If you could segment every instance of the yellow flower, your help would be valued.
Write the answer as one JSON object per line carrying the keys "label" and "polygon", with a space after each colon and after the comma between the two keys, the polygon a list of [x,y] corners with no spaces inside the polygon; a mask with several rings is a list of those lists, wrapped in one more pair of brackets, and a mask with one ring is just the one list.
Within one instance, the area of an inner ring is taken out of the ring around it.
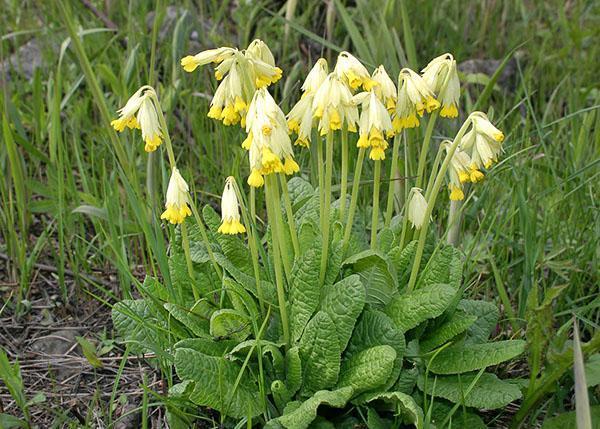
{"label": "yellow flower", "polygon": [[[455,151],[450,161],[449,168],[448,167],[450,198],[452,200],[464,200],[463,184],[467,182],[471,182],[475,183],[484,179],[484,175],[472,163],[468,154],[459,147]],[[442,145],[448,153],[452,142],[446,140],[442,144]]]}
{"label": "yellow flower", "polygon": [[245,228],[240,221],[239,205],[235,189],[235,178],[231,176],[226,179],[226,181],[221,201],[221,224],[218,229],[218,232],[224,234],[229,234],[233,235],[246,232]]}
{"label": "yellow flower", "polygon": [[410,200],[408,206],[408,219],[412,224],[415,229],[420,229],[424,224],[426,220],[426,213],[428,208],[428,204],[426,200],[421,193],[423,191],[419,188],[413,187],[410,192]]}
{"label": "yellow flower", "polygon": [[321,135],[325,135],[331,130],[340,130],[345,122],[349,131],[356,132],[356,123],[358,119],[358,111],[355,102],[353,101],[352,94],[348,88],[333,71],[327,77],[323,83],[321,84],[314,97],[312,107],[313,116],[319,119],[319,123],[318,127]]}
{"label": "yellow flower", "polygon": [[142,87],[139,89],[129,98],[124,107],[118,110],[119,118],[112,121],[111,122],[112,127],[119,132],[122,132],[127,127],[131,129],[140,127],[135,117],[143,100],[142,93],[150,87]]}
{"label": "yellow flower", "polygon": [[356,145],[360,148],[371,148],[369,156],[371,160],[381,160],[385,159],[385,150],[389,146],[383,135],[391,136],[393,133],[393,128],[389,113],[383,103],[377,96],[374,89],[370,91],[360,93],[354,96],[355,102],[361,104],[361,112],[359,122],[359,139]]}
{"label": "yellow flower", "polygon": [[165,211],[161,214],[161,219],[165,219],[174,224],[181,224],[187,216],[192,215],[188,205],[189,195],[189,187],[179,172],[178,168],[173,168],[172,174],[168,186],[166,196]]}
{"label": "yellow flower", "polygon": [[488,168],[498,159],[498,156],[502,150],[502,143],[504,139],[504,134],[494,126],[483,112],[474,112],[469,116],[472,122],[472,127],[470,131],[465,134],[461,142],[462,149],[470,153],[472,167],[478,170],[483,167]]}
{"label": "yellow flower", "polygon": [[234,55],[237,50],[233,48],[225,47],[203,51],[193,56],[187,56],[181,59],[181,64],[186,72],[192,72],[199,66],[211,63],[220,63],[224,60]]}
{"label": "yellow flower", "polygon": [[371,89],[375,83],[371,78],[367,69],[361,64],[359,60],[349,53],[344,51],[339,54],[334,71],[338,77],[344,81],[352,90],[357,90],[361,85],[366,92]]}
{"label": "yellow flower", "polygon": [[117,131],[122,132],[126,127],[141,129],[142,137],[145,144],[145,151],[150,152],[155,151],[162,142],[162,134],[158,117],[157,108],[159,108],[156,94],[153,88],[148,86],[143,86],[129,99],[124,107],[119,110],[119,118],[112,121],[111,124]]}
{"label": "yellow flower", "polygon": [[234,60],[229,66],[228,72],[222,80],[214,94],[208,114],[208,117],[222,121],[224,125],[234,125],[241,122],[244,122],[249,100],[251,94],[248,85],[244,85],[244,72],[241,65]]}
{"label": "yellow flower", "polygon": [[141,129],[142,137],[145,143],[145,152],[153,152],[162,142],[162,135],[155,103],[150,97],[150,96],[148,91],[144,96],[137,115],[137,121]]}
{"label": "yellow flower", "polygon": [[419,121],[418,117],[422,116],[426,110],[429,113],[439,107],[440,103],[435,99],[432,91],[422,77],[408,68],[400,70],[397,103],[393,123],[396,133],[405,128],[413,128],[419,126]]}
{"label": "yellow flower", "polygon": [[323,58],[319,58],[308,74],[301,88],[303,92],[303,97],[310,94],[314,95],[317,91],[320,86],[325,80],[328,74],[328,66],[327,61]]}
{"label": "yellow flower", "polygon": [[255,39],[248,47],[245,52],[245,56],[250,61],[254,75],[254,83],[257,88],[262,88],[278,81],[282,76],[282,70],[278,67],[275,66],[274,56],[266,44],[261,39]]}
{"label": "yellow flower", "polygon": [[265,87],[257,90],[249,106],[246,123],[246,130],[250,137],[243,143],[249,150],[249,157],[251,172],[248,182],[249,186],[260,187],[264,182],[263,175],[283,172],[288,175],[299,171],[298,165],[294,160],[292,147],[288,132],[288,128],[284,114]]}
{"label": "yellow flower", "polygon": [[390,114],[395,110],[397,97],[397,90],[394,83],[387,73],[383,65],[378,66],[372,74],[372,79],[376,84],[373,89],[380,100],[382,100]]}
{"label": "yellow flower", "polygon": [[451,54],[447,53],[433,59],[422,71],[423,78],[441,102],[441,107],[440,116],[444,117],[453,118],[458,116],[458,106],[460,95],[460,82],[458,76],[456,62]]}

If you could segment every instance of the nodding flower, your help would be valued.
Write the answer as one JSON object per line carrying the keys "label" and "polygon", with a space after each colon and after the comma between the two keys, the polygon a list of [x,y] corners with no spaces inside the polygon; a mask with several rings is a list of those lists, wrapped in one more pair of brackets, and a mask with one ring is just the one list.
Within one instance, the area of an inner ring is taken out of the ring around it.
{"label": "nodding flower", "polygon": [[502,150],[502,143],[504,140],[504,134],[492,124],[485,113],[481,112],[474,112],[468,117],[471,119],[472,127],[470,131],[465,134],[461,141],[461,148],[470,154],[472,167],[476,169],[486,168],[490,168],[493,163],[497,162],[498,156]]}
{"label": "nodding flower", "polygon": [[251,173],[248,179],[248,185],[258,188],[264,184],[263,176],[274,173],[283,173],[290,175],[299,171],[299,167],[294,159],[291,141],[288,134],[288,128],[285,116],[265,87],[256,91],[248,110],[246,125],[248,136],[242,145],[249,151],[249,157]]}
{"label": "nodding flower", "polygon": [[301,98],[294,106],[287,115],[287,119],[289,130],[297,134],[297,139],[293,144],[305,147],[310,147],[312,129],[314,122],[313,102],[316,92],[327,77],[327,71],[328,67],[325,59],[320,58],[315,64],[308,74],[302,86],[303,93]]}
{"label": "nodding flower", "polygon": [[390,116],[388,111],[381,100],[377,96],[373,88],[371,91],[360,93],[354,96],[355,101],[361,104],[362,109],[359,120],[359,138],[357,143],[357,147],[362,148],[370,148],[369,158],[373,160],[381,160],[385,159],[385,150],[389,146],[385,138],[393,135],[393,128]]}
{"label": "nodding flower", "polygon": [[376,84],[373,89],[380,100],[382,100],[390,114],[395,110],[397,99],[397,89],[394,83],[387,73],[383,65],[381,65],[375,69],[371,77]]}
{"label": "nodding flower", "polygon": [[221,224],[218,229],[218,233],[233,235],[246,232],[246,229],[240,221],[239,205],[235,189],[235,180],[233,176],[227,177],[221,201]]}
{"label": "nodding flower", "polygon": [[216,90],[207,117],[222,121],[224,125],[234,125],[239,123],[245,128],[245,118],[249,103],[256,89],[265,87],[279,80],[282,75],[282,70],[275,66],[274,57],[267,45],[262,41],[256,38],[243,53],[235,48],[224,47],[204,51],[192,56],[186,56],[180,61],[185,71],[192,72],[199,66],[211,63],[218,64],[215,68],[215,78],[221,82]]}
{"label": "nodding flower", "polygon": [[158,117],[157,109],[159,108],[157,97],[153,88],[149,86],[143,86],[130,97],[123,108],[119,109],[119,118],[110,122],[115,130],[121,132],[126,128],[135,129],[133,128],[141,129],[142,137],[145,144],[145,151],[150,152],[155,151],[162,142],[163,137]]}
{"label": "nodding flower", "polygon": [[426,213],[428,208],[428,204],[426,200],[421,193],[422,189],[415,187],[413,187],[410,192],[411,194],[408,206],[408,219],[412,224],[415,229],[419,229],[425,224],[426,220]]}
{"label": "nodding flower", "polygon": [[435,98],[434,93],[421,76],[407,68],[403,68],[399,74],[397,103],[393,123],[396,132],[403,130],[401,129],[418,127],[420,123],[418,117],[422,117],[426,110],[429,113],[439,108],[440,104]]}
{"label": "nodding flower", "polygon": [[327,77],[323,83],[321,84],[314,97],[312,107],[313,116],[320,121],[318,127],[321,135],[326,135],[329,131],[340,130],[345,123],[349,132],[356,132],[356,123],[358,119],[358,110],[348,87],[335,72],[331,72]]}
{"label": "nodding flower", "polygon": [[422,71],[422,77],[436,95],[441,104],[440,116],[450,118],[454,118],[458,116],[458,107],[460,95],[460,82],[458,77],[456,61],[451,54],[447,53],[433,59]]}
{"label": "nodding flower", "polygon": [[188,205],[189,197],[189,189],[188,185],[183,178],[176,167],[174,167],[170,178],[167,190],[165,207],[166,209],[161,215],[161,219],[165,219],[174,224],[180,224],[184,221],[186,217],[192,215]]}
{"label": "nodding flower", "polygon": [[357,90],[361,85],[365,91],[370,90],[375,84],[365,66],[356,58],[348,52],[344,51],[339,54],[337,60],[334,72],[345,83],[353,90]]}
{"label": "nodding flower", "polygon": [[[448,172],[449,182],[448,186],[450,193],[450,200],[464,200],[463,184],[470,182],[475,183],[483,180],[484,174],[472,165],[471,159],[468,154],[459,147],[455,151],[450,161]],[[447,140],[442,143],[442,147],[448,152],[450,150],[451,142]]]}

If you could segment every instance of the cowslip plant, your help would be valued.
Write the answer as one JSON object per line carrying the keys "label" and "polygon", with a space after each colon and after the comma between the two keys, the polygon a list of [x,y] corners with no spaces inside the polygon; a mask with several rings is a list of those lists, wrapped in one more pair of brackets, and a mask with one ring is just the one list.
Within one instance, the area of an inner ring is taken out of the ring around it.
{"label": "cowslip plant", "polygon": [[[140,289],[141,299],[118,302],[113,309],[113,324],[134,353],[151,353],[165,366],[174,368],[177,379],[169,389],[170,422],[173,427],[190,425],[185,413],[194,405],[217,409],[223,425],[273,428],[350,427],[363,423],[372,428],[435,425],[484,426],[476,410],[501,408],[522,396],[519,385],[485,370],[522,354],[523,340],[489,341],[500,314],[492,303],[463,298],[461,251],[436,239],[427,229],[443,183],[448,176],[450,200],[463,200],[466,182],[478,183],[499,154],[504,136],[481,111],[470,114],[453,139],[441,143],[429,168],[427,158],[436,117],[457,117],[460,91],[455,61],[449,53],[433,60],[420,75],[406,68],[399,73],[398,90],[381,65],[372,74],[350,53],[342,52],[332,73],[324,59],[318,60],[302,86],[303,96],[286,117],[266,88],[282,76],[266,44],[255,40],[245,51],[222,47],[182,59],[186,72],[210,62],[217,63],[215,75],[220,81],[208,114],[226,125],[240,124],[247,133],[241,145],[249,155],[248,196],[232,176],[226,179],[219,216],[209,204],[199,212],[176,165],[171,141],[155,90],[144,87],[128,102],[114,126],[120,130],[141,126],[147,149],[155,149],[164,141],[172,170],[163,217],[175,225],[169,252],[169,283],[148,275]],[[390,177],[395,178],[403,165],[406,184],[398,191],[390,180],[386,210],[380,223],[379,200],[382,167],[390,137],[393,141]],[[369,234],[357,204],[362,171],[364,162],[373,162],[373,193]],[[296,161],[289,131],[297,133],[296,146],[315,155],[316,184],[307,180]],[[418,157],[406,130],[418,127],[425,112],[431,113]],[[334,143],[341,141],[341,178],[339,199],[333,189]],[[264,189],[267,222],[260,228],[255,193]],[[351,160],[349,143],[355,141],[358,155]],[[140,97],[151,101],[142,115]],[[347,178],[352,160],[355,174],[350,184]]]}

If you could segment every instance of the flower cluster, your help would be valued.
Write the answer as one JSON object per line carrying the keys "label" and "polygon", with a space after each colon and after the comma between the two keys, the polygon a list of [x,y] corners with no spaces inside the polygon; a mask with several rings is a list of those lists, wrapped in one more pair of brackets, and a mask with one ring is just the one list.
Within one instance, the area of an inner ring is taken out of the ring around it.
{"label": "flower cluster", "polygon": [[148,86],[143,86],[130,97],[123,108],[118,110],[119,117],[111,122],[114,129],[121,133],[125,128],[136,129],[141,129],[142,137],[145,144],[145,152],[154,152],[162,142],[163,137],[158,118],[158,103],[154,89]]}
{"label": "flower cluster", "polygon": [[264,184],[263,176],[275,173],[283,173],[290,175],[300,170],[294,158],[291,142],[288,133],[288,128],[285,116],[266,88],[260,88],[255,93],[248,109],[246,125],[247,137],[241,145],[249,152],[249,157],[251,173],[248,179],[248,185],[258,188]]}
{"label": "flower cluster", "polygon": [[210,63],[218,64],[215,68],[215,78],[221,82],[215,92],[210,106],[208,117],[222,121],[224,125],[232,125],[240,123],[244,127],[249,104],[255,91],[278,81],[282,75],[282,70],[276,66],[273,55],[268,47],[263,41],[256,39],[243,52],[235,48],[225,47],[203,51],[193,56],[186,56],[181,60],[181,64],[186,72],[193,72],[197,67]]}

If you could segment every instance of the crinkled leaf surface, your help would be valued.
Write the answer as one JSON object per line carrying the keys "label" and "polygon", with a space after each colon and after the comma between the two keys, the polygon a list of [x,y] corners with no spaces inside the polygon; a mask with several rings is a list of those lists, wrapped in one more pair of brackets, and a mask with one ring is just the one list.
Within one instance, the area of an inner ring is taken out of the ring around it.
{"label": "crinkled leaf surface", "polygon": [[477,344],[461,344],[454,346],[450,346],[439,353],[432,362],[429,367],[430,371],[437,374],[455,374],[473,371],[479,369],[498,364],[505,361],[513,358],[521,354],[525,348],[525,341],[519,340],[508,340],[489,343]]}
{"label": "crinkled leaf surface", "polygon": [[159,311],[157,311],[153,304],[143,299],[137,300],[124,300],[114,305],[112,312],[113,323],[116,330],[123,338],[127,342],[131,343],[131,349],[132,353],[143,353],[149,351],[155,352],[159,349],[164,349],[168,348],[167,337],[164,333],[167,329],[166,322]]}
{"label": "crinkled leaf surface", "polygon": [[209,337],[209,322],[206,318],[176,304],[169,303],[165,303],[164,308],[176,319],[180,322],[196,336],[203,337]]}
{"label": "crinkled leaf surface", "polygon": [[194,388],[190,395],[190,400],[199,405],[207,406],[216,409],[221,413],[236,418],[241,418],[247,416],[257,416],[263,411],[259,401],[258,386],[253,376],[248,373],[243,374],[238,385],[234,386],[241,370],[241,366],[224,358],[207,355],[191,349],[178,348],[175,355],[175,366],[177,374],[181,380],[194,380]]}
{"label": "crinkled leaf surface", "polygon": [[402,360],[406,346],[404,335],[400,330],[396,328],[391,319],[382,312],[377,310],[365,309],[361,315],[356,325],[345,352],[344,359],[348,359],[357,353],[375,346],[382,345],[389,345],[396,351],[396,358],[394,362],[394,366],[386,385],[388,387],[396,382],[402,366]]}
{"label": "crinkled leaf surface", "polygon": [[316,417],[319,406],[325,404],[334,408],[343,408],[353,395],[353,391],[351,387],[345,387],[333,391],[323,390],[317,392],[312,396],[298,406],[289,409],[287,408],[282,416],[269,423],[266,428],[277,428],[277,423],[287,429],[306,429]]}
{"label": "crinkled leaf surface", "polygon": [[319,311],[315,315],[308,323],[299,343],[300,356],[303,363],[303,384],[301,390],[302,396],[311,396],[314,392],[332,387],[336,384],[340,367],[340,357],[341,353],[335,325],[330,316],[325,311]]}
{"label": "crinkled leaf surface", "polygon": [[470,374],[430,377],[426,384],[424,377],[420,376],[418,380],[418,388],[428,394],[444,398],[452,402],[480,409],[494,409],[501,408],[514,401],[522,397],[521,391],[517,385],[502,380],[490,373],[483,373],[474,386],[465,398],[465,395],[469,387],[476,378],[476,374]]}
{"label": "crinkled leaf surface", "polygon": [[417,240],[413,240],[402,249],[398,246],[392,248],[388,254],[389,259],[396,269],[397,275],[397,280],[400,290],[404,290],[408,282],[412,265],[416,252],[417,244]]}
{"label": "crinkled leaf surface", "polygon": [[238,343],[237,341],[231,340],[222,340],[216,341],[210,338],[189,338],[180,341],[175,344],[175,349],[182,348],[190,349],[211,356],[221,357],[233,350]]}
{"label": "crinkled leaf surface", "polygon": [[222,309],[214,312],[211,317],[210,322],[210,334],[214,339],[230,338],[237,341],[242,341],[247,338],[251,331],[251,326],[249,318],[236,310],[228,309]]}
{"label": "crinkled leaf surface", "polygon": [[452,285],[456,290],[461,286],[463,263],[462,256],[459,250],[452,246],[445,246],[436,252],[428,262],[426,266],[420,274],[417,288],[419,288],[436,283],[442,283]]}
{"label": "crinkled leaf surface", "polygon": [[365,304],[365,289],[358,275],[352,275],[332,285],[326,287],[325,294],[321,304],[321,310],[328,314],[335,325],[337,334],[340,344],[339,350],[344,350],[352,333],[355,323]]}
{"label": "crinkled leaf surface", "polygon": [[394,267],[386,257],[377,251],[371,250],[365,250],[346,259],[343,263],[343,265],[352,267],[352,271],[360,276],[361,280],[365,286],[367,295],[367,302],[372,305],[378,307],[383,307],[389,302],[390,298],[397,290],[397,280]]}
{"label": "crinkled leaf surface", "polygon": [[299,348],[295,346],[289,349],[286,354],[285,360],[286,380],[286,385],[291,395],[293,395],[300,389],[302,382],[302,364],[300,356]]}
{"label": "crinkled leaf surface", "polygon": [[445,284],[433,284],[420,289],[405,293],[395,296],[385,308],[384,311],[394,322],[399,329],[405,332],[417,326],[424,321],[441,315],[451,302],[456,293],[454,288]]}
{"label": "crinkled leaf surface", "polygon": [[420,347],[423,352],[427,352],[435,348],[444,344],[456,336],[466,331],[477,319],[477,317],[473,315],[468,315],[461,311],[456,311],[451,318],[424,337],[420,341]]}
{"label": "crinkled leaf surface", "polygon": [[377,392],[372,394],[365,399],[365,403],[378,402],[385,404],[395,413],[402,416],[402,417],[405,422],[412,423],[418,429],[423,429],[423,411],[411,396],[407,394],[399,392]]}
{"label": "crinkled leaf surface", "polygon": [[396,357],[396,352],[391,346],[385,345],[380,345],[355,353],[352,357],[345,359],[342,363],[338,385],[340,387],[351,386],[356,394],[366,391],[376,389],[386,383],[392,371]]}
{"label": "crinkled leaf surface", "polygon": [[457,309],[461,310],[470,315],[473,315],[477,317],[476,321],[467,331],[468,342],[479,343],[485,342],[489,337],[496,326],[499,318],[499,309],[492,303],[484,301],[472,300],[462,300],[457,304]]}
{"label": "crinkled leaf surface", "polygon": [[319,282],[319,278],[321,247],[320,240],[315,245],[310,248],[296,260],[292,272],[292,278],[290,290],[290,328],[293,341],[297,341],[301,336],[304,329],[313,314],[317,309],[319,305],[321,289]]}

